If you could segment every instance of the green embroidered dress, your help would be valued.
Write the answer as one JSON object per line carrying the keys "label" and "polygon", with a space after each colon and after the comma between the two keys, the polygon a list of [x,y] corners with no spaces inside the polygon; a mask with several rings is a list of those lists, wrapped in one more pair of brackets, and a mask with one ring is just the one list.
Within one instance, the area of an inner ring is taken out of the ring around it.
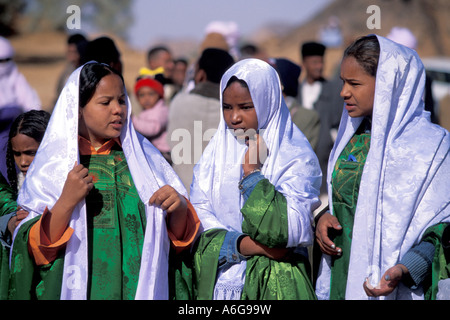
{"label": "green embroidered dress", "polygon": [[[16,195],[10,187],[8,183],[4,177],[0,174],[0,218],[12,212],[15,212],[17,208],[16,199],[15,201]],[[9,260],[10,248],[2,244],[1,248],[0,261],[0,300],[4,300],[7,298],[9,282]]]}
{"label": "green embroidered dress", "polygon": [[345,299],[345,294],[347,281],[354,217],[358,196],[359,187],[364,166],[370,147],[370,123],[366,118],[362,123],[337,160],[332,176],[332,190],[333,212],[342,226],[342,232],[336,234],[333,240],[336,246],[342,248],[342,255],[333,257],[332,261],[330,299],[335,300],[341,300]]}
{"label": "green embroidered dress", "polygon": [[[316,299],[310,278],[310,271],[308,259],[300,254],[293,253],[284,261],[276,261],[263,256],[253,256],[247,260],[246,277],[241,299],[252,300],[299,300]],[[241,211],[243,215],[242,232],[247,234],[253,239],[270,247],[285,248],[288,240],[287,202],[284,196],[275,190],[275,188],[266,178],[257,183],[257,184]],[[198,300],[208,300],[212,299],[217,274],[219,253],[227,231],[220,229],[212,229],[203,233],[196,245],[194,252],[194,293]]]}
{"label": "green embroidered dress", "polygon": [[[111,300],[118,299],[129,300],[134,299],[138,282],[141,256],[146,220],[144,206],[139,197],[133,181],[123,152],[118,150],[112,150],[110,155],[100,155],[80,156],[81,162],[88,169],[93,178],[95,187],[86,198],[88,222],[88,234],[89,244],[88,248],[89,274],[88,299],[106,299]],[[26,224],[20,229],[13,247],[12,273],[10,299],[59,299],[61,287],[62,273],[64,265],[64,252],[60,252],[59,257],[49,265],[35,268],[32,257],[28,254],[28,236],[30,228],[40,218],[38,217]]]}

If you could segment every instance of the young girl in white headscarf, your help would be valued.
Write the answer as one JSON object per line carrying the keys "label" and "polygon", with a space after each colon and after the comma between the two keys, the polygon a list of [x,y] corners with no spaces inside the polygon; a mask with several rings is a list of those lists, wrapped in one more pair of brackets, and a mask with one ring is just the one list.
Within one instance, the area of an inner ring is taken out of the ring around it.
{"label": "young girl in white headscarf", "polygon": [[[341,65],[341,76],[343,83],[341,95],[346,102],[336,142],[330,155],[328,173],[329,212],[317,217],[316,236],[323,253],[316,289],[318,299],[367,299],[385,292],[380,298],[389,299],[420,299],[424,297],[423,287],[407,285],[393,278],[390,268],[400,263],[408,264],[404,260],[411,248],[419,243],[427,229],[450,220],[450,175],[450,136],[446,130],[431,123],[429,113],[425,111],[423,102],[425,75],[423,64],[415,51],[384,38],[372,35],[359,39],[346,49]],[[389,286],[396,290],[384,291]]]}
{"label": "young girl in white headscarf", "polygon": [[306,138],[292,122],[288,109],[283,99],[280,81],[276,71],[267,63],[257,59],[246,59],[237,63],[226,72],[221,81],[221,99],[222,111],[218,130],[206,148],[199,163],[195,168],[191,191],[191,200],[200,219],[203,233],[197,243],[194,258],[196,299],[316,299],[311,285],[306,247],[312,244],[312,211],[320,205],[318,198],[321,180],[321,173],[317,158]]}
{"label": "young girl in white headscarf", "polygon": [[195,236],[199,224],[181,181],[154,146],[134,130],[130,117],[131,111],[122,76],[107,65],[93,62],[80,67],[71,75],[56,104],[45,134],[18,197],[18,204],[30,214],[16,230],[12,249],[11,270],[12,274],[10,299],[167,299],[169,295],[169,252],[171,245],[177,252],[187,248]]}

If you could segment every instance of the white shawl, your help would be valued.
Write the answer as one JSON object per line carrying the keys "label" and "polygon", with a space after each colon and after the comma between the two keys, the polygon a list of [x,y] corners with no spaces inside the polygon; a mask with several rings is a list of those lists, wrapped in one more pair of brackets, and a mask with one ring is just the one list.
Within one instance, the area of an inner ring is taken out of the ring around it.
{"label": "white shawl", "polygon": [[[353,228],[351,252],[346,293],[346,299],[368,299],[363,289],[363,283],[368,276],[373,286],[377,285],[381,277],[387,269],[395,265],[411,247],[419,242],[424,231],[429,227],[443,221],[449,221],[450,210],[448,206],[450,199],[450,161],[449,157],[450,139],[448,131],[429,122],[429,113],[424,111],[423,97],[425,81],[425,73],[423,65],[416,52],[382,37],[378,37],[380,45],[380,54],[376,82],[370,148],[362,175]],[[330,208],[332,208],[331,185],[331,176],[337,159],[355,132],[363,118],[351,118],[344,109],[336,142],[330,156],[327,179]],[[330,273],[330,257],[324,255],[316,288],[319,299],[329,299]],[[401,284],[398,289],[388,296],[380,299],[411,299],[423,297],[422,290],[412,291]]]}
{"label": "white shawl", "polygon": [[[170,245],[165,222],[165,211],[147,203],[153,193],[165,184],[169,184],[184,196],[188,196],[180,180],[155,147],[134,129],[131,119],[131,106],[127,97],[128,113],[126,125],[121,132],[120,139],[129,168],[141,200],[145,205],[147,219],[138,286],[135,299],[168,299],[168,254]],[[51,208],[58,199],[62,191],[68,173],[73,167],[76,160],[79,164],[78,133],[78,115],[79,77],[82,66],[72,73],[65,86],[57,102],[48,125],[47,130],[34,160],[30,168],[18,198],[18,204],[30,212],[27,220],[43,213],[46,207]],[[61,299],[86,299],[88,274],[87,248],[86,209],[84,199],[76,208],[71,217],[70,226],[75,230],[67,245],[65,256],[63,281]]]}
{"label": "white shawl", "polygon": [[[267,63],[257,59],[246,59],[235,64],[222,76],[220,98],[222,106],[222,95],[230,78],[235,76],[247,83],[257,114],[259,131],[267,145],[269,154],[262,168],[262,174],[286,197],[288,205],[289,236],[288,247],[307,246],[313,242],[312,221],[312,211],[320,205],[318,198],[321,181],[321,173],[317,158],[303,133],[292,123],[289,111],[283,99],[280,81],[276,71]],[[238,142],[227,126],[222,111],[218,130],[206,148],[199,162],[195,167],[193,181],[191,187],[191,201],[201,221],[203,230],[218,228],[241,232],[243,199],[237,186],[242,176],[242,161],[248,146]],[[243,286],[245,267],[245,261],[238,265],[234,266],[219,276],[216,287],[223,281],[226,288]],[[239,299],[239,292],[235,295]]]}

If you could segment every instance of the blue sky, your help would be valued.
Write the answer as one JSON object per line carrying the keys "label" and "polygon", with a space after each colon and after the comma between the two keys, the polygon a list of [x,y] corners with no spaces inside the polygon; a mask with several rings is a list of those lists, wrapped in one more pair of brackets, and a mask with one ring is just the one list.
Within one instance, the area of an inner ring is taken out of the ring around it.
{"label": "blue sky", "polygon": [[199,40],[203,38],[206,25],[213,20],[228,21],[234,21],[238,24],[240,32],[244,36],[253,32],[265,24],[275,22],[282,22],[295,25],[301,24],[333,0],[228,0],[224,1],[208,0],[135,0],[133,11],[135,18],[135,23],[130,29],[131,44],[145,46],[154,39],[187,37]]}

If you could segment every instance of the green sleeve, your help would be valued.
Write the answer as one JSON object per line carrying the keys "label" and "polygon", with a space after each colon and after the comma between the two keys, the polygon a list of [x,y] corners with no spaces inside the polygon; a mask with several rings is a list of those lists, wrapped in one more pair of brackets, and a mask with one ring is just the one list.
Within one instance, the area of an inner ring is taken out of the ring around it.
{"label": "green sleeve", "polygon": [[443,236],[450,233],[450,223],[440,223],[427,229],[424,234],[421,241],[426,241],[432,243],[435,247],[435,253],[433,258],[431,275],[425,279],[423,283],[425,299],[428,300],[435,300],[438,290],[438,283],[439,281],[450,277],[450,248],[442,246],[442,240]]}
{"label": "green sleeve", "polygon": [[223,229],[212,229],[202,233],[196,243],[193,249],[194,255],[193,259],[194,273],[193,278],[194,295],[197,300],[212,300],[218,267],[219,254],[227,231]]}
{"label": "green sleeve", "polygon": [[11,188],[4,177],[0,174],[0,216],[3,216],[12,212],[16,211],[17,206],[16,199],[16,194]]}
{"label": "green sleeve", "polygon": [[28,240],[30,228],[40,219],[40,215],[24,223],[18,231],[13,244],[11,259],[11,271],[9,287],[9,300],[58,300],[60,297],[62,276],[64,265],[64,252],[51,264],[39,267],[35,264],[33,259],[28,250]]}
{"label": "green sleeve", "polygon": [[8,223],[11,216],[10,214],[16,211],[17,207],[15,199],[16,195],[11,188],[4,177],[0,174],[0,235],[1,239],[0,240],[1,244],[0,249],[0,300],[6,300],[8,296],[9,280],[9,252],[10,252],[9,248],[11,236],[8,228]]}
{"label": "green sleeve", "polygon": [[250,196],[241,210],[244,218],[242,225],[242,232],[248,234],[252,239],[270,247],[286,247],[288,239],[288,229],[287,206],[287,202],[285,198],[280,192],[276,191],[274,186],[266,179],[262,179],[255,187]]}
{"label": "green sleeve", "polygon": [[193,275],[192,256],[190,250],[184,250],[178,254],[172,247],[169,254],[169,300],[193,300]]}

